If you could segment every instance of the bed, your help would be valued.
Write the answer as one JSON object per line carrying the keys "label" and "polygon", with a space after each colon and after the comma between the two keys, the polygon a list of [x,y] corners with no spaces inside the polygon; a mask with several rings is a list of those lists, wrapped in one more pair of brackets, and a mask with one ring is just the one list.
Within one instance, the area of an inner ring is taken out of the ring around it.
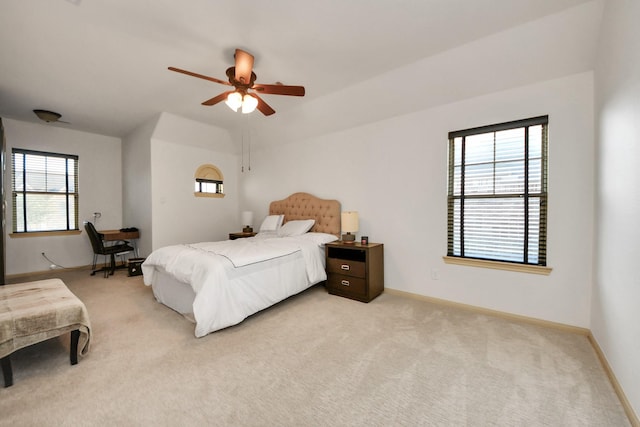
{"label": "bed", "polygon": [[321,199],[307,193],[295,193],[284,199],[270,202],[269,215],[263,222],[256,237],[216,242],[205,242],[169,246],[157,249],[142,264],[144,284],[151,287],[156,300],[180,313],[195,323],[195,336],[201,337],[213,332],[239,323],[249,316],[308,288],[326,280],[324,250],[324,244],[338,239],[340,232],[340,205],[339,201]]}

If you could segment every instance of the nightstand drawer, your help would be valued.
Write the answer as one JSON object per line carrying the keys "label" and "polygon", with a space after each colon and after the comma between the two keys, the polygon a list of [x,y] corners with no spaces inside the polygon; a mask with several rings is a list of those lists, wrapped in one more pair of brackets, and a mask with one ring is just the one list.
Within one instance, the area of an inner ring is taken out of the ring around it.
{"label": "nightstand drawer", "polygon": [[367,263],[363,262],[349,260],[332,258],[327,258],[327,272],[330,273],[365,278],[366,264]]}
{"label": "nightstand drawer", "polygon": [[351,294],[355,294],[359,296],[366,296],[366,280],[362,278],[333,274],[329,274],[328,277],[327,286],[330,291],[334,290],[338,292],[345,292]]}

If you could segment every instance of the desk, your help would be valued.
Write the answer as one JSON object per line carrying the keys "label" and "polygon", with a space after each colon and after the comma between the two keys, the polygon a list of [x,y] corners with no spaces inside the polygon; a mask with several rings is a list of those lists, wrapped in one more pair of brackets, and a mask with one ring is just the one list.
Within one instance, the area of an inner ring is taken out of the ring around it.
{"label": "desk", "polygon": [[101,230],[97,232],[103,235],[103,241],[110,241],[131,240],[134,248],[134,253],[137,258],[138,256],[138,251],[136,242],[140,235],[139,231],[133,231],[123,232],[119,230]]}
{"label": "desk", "polygon": [[103,235],[103,240],[107,241],[128,240],[133,240],[139,238],[139,231],[127,232],[123,232],[119,230],[101,230],[97,232]]}

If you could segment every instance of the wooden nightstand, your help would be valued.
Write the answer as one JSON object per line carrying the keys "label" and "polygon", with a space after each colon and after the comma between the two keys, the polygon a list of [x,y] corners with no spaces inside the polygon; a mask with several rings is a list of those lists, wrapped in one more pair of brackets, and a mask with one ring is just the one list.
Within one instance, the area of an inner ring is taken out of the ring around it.
{"label": "wooden nightstand", "polygon": [[242,238],[246,238],[255,236],[258,233],[254,232],[237,232],[233,233],[230,233],[229,236],[229,240],[233,240]]}
{"label": "wooden nightstand", "polygon": [[325,245],[327,280],[327,289],[330,294],[338,295],[363,302],[369,302],[382,293],[384,288],[383,244],[377,243],[370,243],[364,246],[359,243],[347,244],[340,242],[333,242]]}

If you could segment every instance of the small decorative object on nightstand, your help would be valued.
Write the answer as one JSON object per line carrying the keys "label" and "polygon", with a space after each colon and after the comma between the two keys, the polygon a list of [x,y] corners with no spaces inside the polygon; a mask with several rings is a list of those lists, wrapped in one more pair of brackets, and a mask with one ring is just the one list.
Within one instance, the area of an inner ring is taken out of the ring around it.
{"label": "small decorative object on nightstand", "polygon": [[369,302],[382,293],[384,289],[384,269],[383,244],[377,243],[369,243],[365,245],[358,243],[333,242],[325,245],[327,280],[327,289],[330,294],[338,295],[363,302]]}
{"label": "small decorative object on nightstand", "polygon": [[236,232],[234,233],[229,233],[229,240],[234,240],[242,238],[246,238],[255,236],[258,233],[254,232]]}

